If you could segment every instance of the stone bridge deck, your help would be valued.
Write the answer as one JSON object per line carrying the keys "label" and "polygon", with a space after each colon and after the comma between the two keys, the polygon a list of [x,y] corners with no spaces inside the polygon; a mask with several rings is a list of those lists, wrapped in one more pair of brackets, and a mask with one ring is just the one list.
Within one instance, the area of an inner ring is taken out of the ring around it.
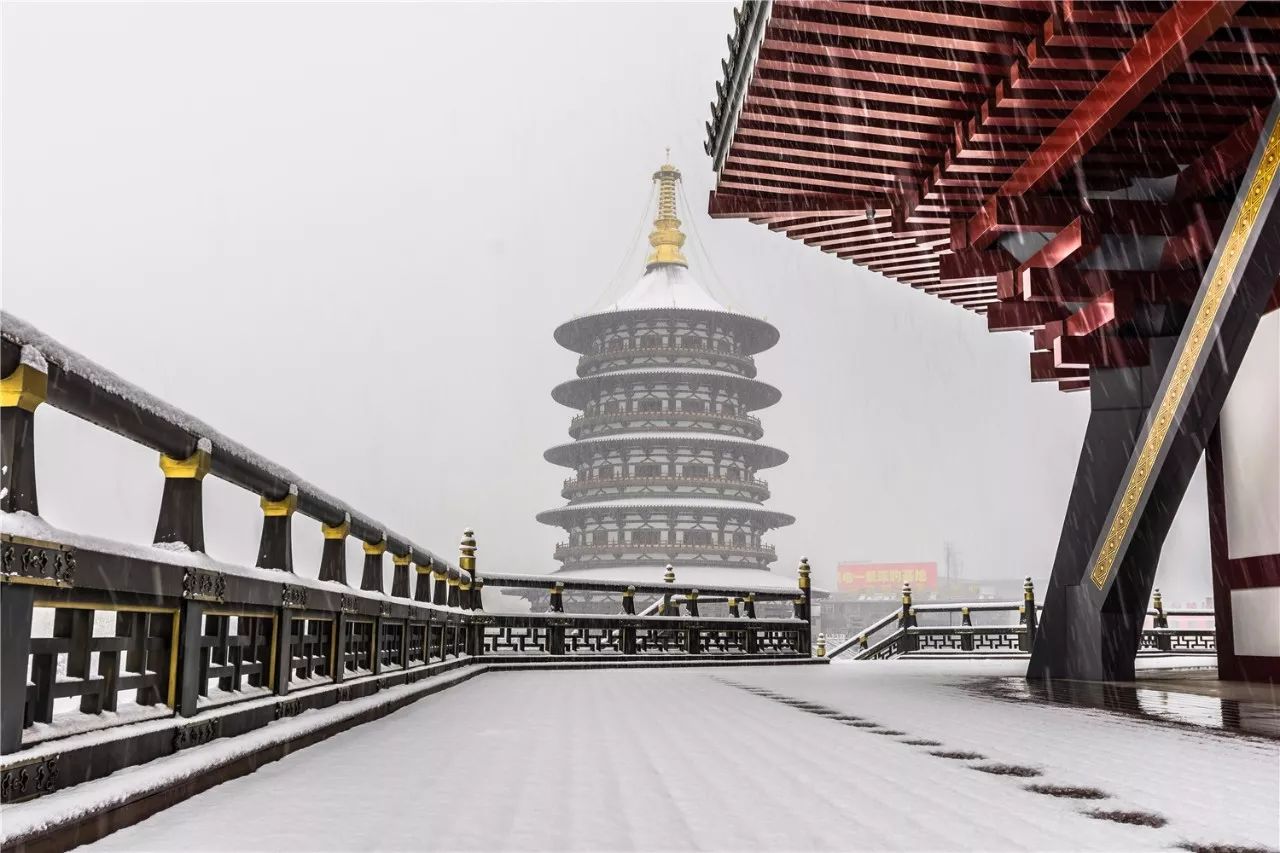
{"label": "stone bridge deck", "polygon": [[[895,661],[831,666],[487,673],[215,788],[96,843],[103,850],[379,850],[600,849],[1149,850],[1275,847],[1280,841],[1280,751],[1273,705],[1149,690],[1130,692],[1120,711],[1067,706],[1028,696],[1018,661]],[[77,788],[26,805],[65,809]],[[1028,790],[1034,784],[1094,795],[1084,800]]]}

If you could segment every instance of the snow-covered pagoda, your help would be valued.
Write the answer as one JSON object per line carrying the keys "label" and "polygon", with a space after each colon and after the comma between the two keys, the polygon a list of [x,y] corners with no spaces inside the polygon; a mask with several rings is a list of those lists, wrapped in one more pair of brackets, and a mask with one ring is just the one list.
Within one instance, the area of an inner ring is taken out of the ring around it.
{"label": "snow-covered pagoda", "polygon": [[692,276],[682,250],[685,241],[676,207],[678,169],[666,163],[654,175],[659,199],[645,272],[638,282],[607,310],[574,318],[555,329],[556,342],[580,355],[576,378],[553,389],[555,401],[580,410],[568,429],[573,441],[547,450],[545,459],[575,471],[562,488],[568,505],[539,514],[538,521],[567,529],[568,537],[554,553],[566,576],[651,582],[662,578],[669,563],[683,582],[794,586],[795,580],[767,572],[776,552],[763,539],[768,530],[794,523],[794,517],[764,507],[770,491],[757,473],[787,460],[786,452],[759,442],[764,430],[754,412],[772,405],[781,398],[778,389],[757,379],[753,356],[773,346],[780,336],[774,325],[726,308]]}

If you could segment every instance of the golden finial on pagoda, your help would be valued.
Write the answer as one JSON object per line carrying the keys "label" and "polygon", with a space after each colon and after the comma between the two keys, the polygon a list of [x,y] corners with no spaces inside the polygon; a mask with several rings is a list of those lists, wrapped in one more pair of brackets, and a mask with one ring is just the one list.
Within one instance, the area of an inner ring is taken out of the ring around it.
{"label": "golden finial on pagoda", "polygon": [[[686,238],[680,228],[681,221],[677,218],[676,199],[676,183],[681,179],[681,173],[669,161],[653,174],[653,180],[658,183],[658,207],[653,229],[648,239],[653,249],[647,260],[648,267],[660,264],[672,264],[687,267],[687,262],[681,251]],[[667,152],[668,161],[670,148]]]}

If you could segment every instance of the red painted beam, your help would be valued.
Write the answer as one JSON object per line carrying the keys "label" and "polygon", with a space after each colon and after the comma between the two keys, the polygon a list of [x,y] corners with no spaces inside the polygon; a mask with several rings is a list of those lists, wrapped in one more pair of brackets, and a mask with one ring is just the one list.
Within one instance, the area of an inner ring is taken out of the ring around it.
{"label": "red painted beam", "polygon": [[884,206],[883,198],[837,194],[799,194],[776,198],[712,191],[709,196],[708,213],[712,218],[744,218],[753,216],[784,215],[802,215],[808,213],[818,213],[836,216],[864,214],[869,208],[874,212],[877,205]]}
{"label": "red painted beam", "polygon": [[1119,323],[1127,321],[1133,317],[1133,301],[1129,295],[1112,291],[1108,291],[1076,310],[1065,320],[1063,328],[1065,336],[1081,337],[1100,331],[1114,332],[1114,327]]}
{"label": "red painted beam", "polygon": [[993,332],[1004,331],[1028,331],[1043,327],[1047,323],[1065,319],[1069,312],[1062,307],[1048,303],[1001,302],[991,306],[988,313],[988,330]]}
{"label": "red painted beam", "polygon": [[1062,367],[1055,364],[1053,351],[1031,351],[1029,361],[1031,382],[1057,381],[1071,379],[1088,379],[1088,368]]}
{"label": "red painted beam", "polygon": [[1007,197],[993,196],[968,220],[953,220],[951,248],[955,251],[968,248],[984,249],[991,245],[1003,234],[1026,232],[1059,232],[1081,217],[1093,220],[1090,225],[1099,235],[1110,234],[1165,236],[1175,233],[1189,223],[1202,219],[1222,224],[1229,209],[1228,205],[1212,202],[1200,204],[1052,197]]}
{"label": "red painted beam", "polygon": [[1097,248],[1101,236],[1097,227],[1097,220],[1092,217],[1079,217],[1060,231],[1026,261],[1013,276],[1017,297],[1028,301],[1031,290],[1029,286],[1030,274],[1032,270],[1052,270],[1064,264],[1077,263]]}
{"label": "red painted beam", "polygon": [[1063,176],[1099,141],[1221,27],[1229,22],[1232,16],[1243,4],[1242,0],[1221,0],[1214,2],[1178,2],[1160,17],[1151,28],[1057,127],[999,190],[1000,196],[1016,196],[1050,186]]}
{"label": "red painted beam", "polygon": [[1122,338],[1095,333],[1084,336],[1061,336],[1054,341],[1055,364],[1060,367],[1084,368],[1089,367],[1133,367],[1144,366],[1149,363],[1149,341],[1144,338]]}
{"label": "red painted beam", "polygon": [[1018,265],[1017,259],[999,247],[986,250],[974,250],[964,249],[940,255],[940,275],[942,279],[962,281],[973,279],[988,280],[1005,271],[1012,272]]}
{"label": "red painted beam", "polygon": [[[1135,301],[1156,304],[1174,303],[1192,305],[1202,279],[1198,269],[1173,269],[1165,271],[1124,271],[1060,266],[1053,270],[1025,270],[1017,279],[1023,289],[1023,298],[1028,301],[1043,301],[1065,303],[1087,302],[1110,290],[1129,293]],[[1010,273],[997,280],[1004,298],[1011,298],[1014,291],[1014,276]]]}

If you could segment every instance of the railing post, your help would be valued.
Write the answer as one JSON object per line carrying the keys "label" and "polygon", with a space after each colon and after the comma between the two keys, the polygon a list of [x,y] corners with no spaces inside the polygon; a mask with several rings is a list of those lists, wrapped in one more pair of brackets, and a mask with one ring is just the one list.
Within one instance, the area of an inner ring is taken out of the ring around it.
{"label": "railing post", "polygon": [[[663,602],[656,615],[662,616],[671,615],[670,609],[672,605],[671,600],[672,596],[670,592],[664,592],[663,597]],[[665,584],[674,584],[676,579],[673,565],[667,564],[663,578]]]}
{"label": "railing post", "polygon": [[730,596],[727,600],[727,604],[730,617],[735,618],[739,618],[738,598]]}
{"label": "railing post", "polygon": [[469,527],[464,530],[459,545],[459,568],[467,573],[467,577],[460,579],[459,590],[460,606],[465,610],[472,610],[472,582],[476,567],[475,553],[477,549],[473,530]]}
{"label": "railing post", "polygon": [[800,592],[797,617],[804,621],[804,625],[800,631],[799,649],[805,656],[811,657],[813,653],[811,644],[812,638],[812,605],[811,572],[807,557],[801,557],[798,569],[798,581]]}
{"label": "railing post", "polygon": [[0,584],[0,696],[4,697],[0,705],[0,754],[9,754],[20,749],[24,724],[34,596],[35,586],[28,584],[5,582]]}
{"label": "railing post", "polygon": [[291,484],[285,497],[279,500],[274,500],[262,495],[260,503],[263,514],[263,524],[256,567],[293,572],[291,524],[291,517],[296,508],[298,497],[297,487]]}
{"label": "railing post", "polygon": [[331,675],[334,683],[341,683],[345,679],[348,617],[344,609],[340,609],[336,614],[333,622],[335,634],[333,641],[333,660],[331,666]]}
{"label": "railing post", "polygon": [[903,652],[916,651],[918,647],[918,638],[910,633],[910,629],[916,627],[917,622],[915,610],[912,605],[912,593],[909,583],[904,583],[902,593],[902,613],[900,619],[901,626],[903,633],[900,643],[900,647]]}
{"label": "railing post", "polygon": [[[276,624],[275,628],[276,634],[274,648],[275,658],[272,662],[275,677],[274,694],[281,696],[286,695],[291,677],[292,649],[292,625],[294,608],[285,606],[277,608]],[[305,622],[303,622],[303,632],[305,635]]]}
{"label": "railing post", "polygon": [[322,532],[324,539],[320,571],[318,579],[322,581],[331,581],[347,585],[346,556],[345,540],[350,530],[350,516],[344,514],[344,520],[337,525],[322,524]]}
{"label": "railing post", "polygon": [[5,512],[23,511],[38,515],[35,455],[34,412],[47,398],[47,365],[42,355],[33,347],[23,346],[17,354],[17,363],[0,381],[0,507]]}
{"label": "railing post", "polygon": [[211,443],[203,438],[198,441],[196,452],[184,459],[175,459],[161,452],[159,464],[165,478],[160,510],[154,538],[155,543],[185,544],[191,551],[201,552],[205,550],[202,505],[202,480],[211,467]]}
{"label": "railing post", "polygon": [[[686,653],[691,654],[699,654],[702,650],[700,634],[700,629],[695,625],[690,625],[686,630]],[[687,596],[686,605],[689,617],[699,617],[698,599],[699,593],[697,589],[692,589]]]}
{"label": "railing post", "polygon": [[[961,649],[964,651],[972,651],[974,648],[974,638],[972,632],[965,631],[961,635]],[[972,627],[970,610],[967,606],[961,607],[962,627]]]}
{"label": "railing post", "polygon": [[[1168,629],[1168,619],[1164,611],[1162,596],[1160,590],[1156,588],[1153,595],[1153,606],[1156,612],[1153,622],[1153,628]],[[1157,648],[1162,651],[1172,651],[1172,637],[1166,633],[1156,634]]]}
{"label": "railing post", "polygon": [[419,563],[415,564],[415,577],[414,600],[423,603],[431,603],[432,566],[429,561],[426,565]]}
{"label": "railing post", "polygon": [[[563,655],[565,651],[565,627],[560,624],[549,624],[547,628],[548,636],[548,651],[554,655]],[[550,591],[550,609],[552,613],[564,613],[563,599],[564,585],[562,581],[556,581]]]}
{"label": "railing post", "polygon": [[460,575],[451,573],[447,579],[447,598],[446,603],[448,607],[457,608],[460,606]]}
{"label": "railing post", "polygon": [[1021,637],[1020,649],[1029,652],[1033,649],[1037,627],[1037,615],[1033,584],[1031,579],[1028,575],[1024,580],[1023,617],[1022,621],[1025,626],[1025,634]]}
{"label": "railing post", "polygon": [[[754,654],[759,652],[759,638],[758,629],[754,624],[745,631],[745,651],[749,654]],[[755,599],[755,592],[749,592],[743,602],[744,614],[745,618],[751,620],[756,620]]]}
{"label": "railing post", "polygon": [[[622,654],[636,654],[636,626],[625,626],[620,629],[620,642]],[[635,616],[635,587],[630,585],[623,591],[623,614]]]}
{"label": "railing post", "polygon": [[[481,619],[474,622],[472,626],[474,637],[472,655],[483,656],[485,643],[485,621]],[[478,576],[473,575],[471,603],[473,613],[478,614],[483,612],[483,604],[482,595],[484,580]]]}
{"label": "railing post", "polygon": [[439,568],[433,561],[431,576],[433,583],[433,587],[431,599],[432,603],[438,606],[447,606],[448,602],[448,568]]}
{"label": "railing post", "polygon": [[826,645],[825,634],[820,632],[818,635],[817,640],[816,656],[823,659],[826,655]]}
{"label": "railing post", "polygon": [[204,603],[192,600],[183,600],[180,615],[178,659],[178,682],[175,693],[175,711],[178,715],[186,717],[194,716],[198,710],[198,699],[203,685],[201,677],[203,650],[202,644],[204,613]]}
{"label": "railing post", "polygon": [[361,590],[383,593],[383,555],[386,550],[386,538],[384,533],[378,541],[373,543],[367,542],[362,543],[364,555],[362,578],[360,586]]}
{"label": "railing post", "polygon": [[412,560],[411,550],[402,555],[393,553],[392,557],[393,565],[393,576],[391,592],[391,597],[410,598],[409,566]]}

